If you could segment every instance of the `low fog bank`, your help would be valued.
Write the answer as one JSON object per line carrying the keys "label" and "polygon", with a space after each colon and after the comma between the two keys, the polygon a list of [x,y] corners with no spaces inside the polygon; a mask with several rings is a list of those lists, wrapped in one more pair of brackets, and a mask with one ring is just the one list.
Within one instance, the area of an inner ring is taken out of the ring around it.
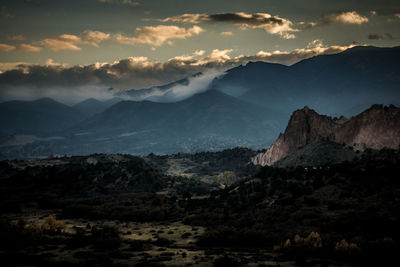
{"label": "low fog bank", "polygon": [[72,106],[87,99],[93,98],[102,101],[106,101],[117,97],[123,100],[141,101],[146,100],[154,102],[177,102],[188,98],[198,93],[201,93],[209,89],[209,86],[214,79],[225,74],[224,71],[211,70],[206,72],[187,78],[187,83],[183,84],[177,83],[166,89],[162,87],[154,87],[136,90],[126,90],[96,86],[64,87],[48,87],[44,88],[19,86],[4,88],[0,92],[0,102],[4,102],[14,100],[30,101],[42,98],[50,98],[62,103]]}

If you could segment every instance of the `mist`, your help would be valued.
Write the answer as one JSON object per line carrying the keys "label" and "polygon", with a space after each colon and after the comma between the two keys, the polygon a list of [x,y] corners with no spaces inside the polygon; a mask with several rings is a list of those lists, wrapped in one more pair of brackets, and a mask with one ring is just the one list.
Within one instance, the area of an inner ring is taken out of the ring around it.
{"label": "mist", "polygon": [[117,91],[115,95],[120,96],[125,99],[136,101],[141,101],[146,100],[154,102],[164,103],[168,103],[181,101],[191,97],[196,94],[204,92],[210,89],[210,84],[217,78],[222,76],[226,74],[225,70],[211,70],[186,78],[188,80],[182,84],[181,80],[176,82],[170,86],[160,87],[153,87],[145,89],[133,90],[121,91]]}
{"label": "mist", "polygon": [[153,95],[149,95],[146,99],[151,101],[158,102],[174,102],[181,101],[190,97],[196,94],[201,93],[209,89],[210,83],[216,78],[224,74],[224,72],[218,71],[209,71],[199,76],[189,78],[189,83],[186,85],[177,85],[163,92],[159,88]]}
{"label": "mist", "polygon": [[154,87],[146,89],[142,89],[143,92],[140,97],[133,97],[121,90],[110,88],[103,86],[55,87],[40,87],[18,86],[10,86],[0,91],[0,102],[3,102],[11,100],[20,100],[29,101],[47,97],[68,105],[72,105],[90,98],[94,98],[102,101],[117,97],[127,100],[141,101],[146,100],[154,102],[175,102],[184,100],[198,93],[204,92],[209,89],[209,86],[214,79],[226,74],[225,71],[212,70],[202,73],[197,76],[188,77],[188,85],[177,84],[170,88],[164,90],[159,87]]}
{"label": "mist", "polygon": [[93,86],[67,87],[40,87],[42,88],[35,87],[20,86],[16,87],[9,87],[4,89],[0,91],[0,102],[15,100],[29,101],[36,100],[42,98],[50,98],[62,103],[69,105],[72,105],[87,99],[89,98],[93,98],[104,101],[115,97],[112,92],[112,91],[105,87]]}

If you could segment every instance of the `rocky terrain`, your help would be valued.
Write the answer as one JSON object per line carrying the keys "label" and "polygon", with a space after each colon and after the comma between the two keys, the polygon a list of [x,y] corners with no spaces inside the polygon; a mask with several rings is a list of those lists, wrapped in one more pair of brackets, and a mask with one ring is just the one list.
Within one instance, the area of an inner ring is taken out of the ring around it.
{"label": "rocky terrain", "polygon": [[[143,158],[125,155],[96,154],[88,156],[54,158],[24,161],[20,160],[0,161],[0,260],[26,266],[165,266],[247,266],[262,265],[285,266],[358,266],[372,263],[387,265],[397,257],[400,219],[398,201],[400,194],[398,178],[400,155],[398,150],[366,151],[354,160],[344,163],[312,167],[285,168],[248,166],[250,159],[256,152],[244,149],[235,149],[214,153],[180,154],[165,156],[149,155]],[[336,143],[325,142],[326,149]]]}
{"label": "rocky terrain", "polygon": [[[322,115],[307,107],[293,112],[286,129],[265,153],[258,154],[253,160],[254,164],[267,165],[271,165],[288,156],[292,156],[300,149],[305,151],[304,147],[312,144],[314,148],[307,154],[303,153],[302,157],[315,157],[317,148],[316,143],[323,141],[323,140],[342,145],[345,150],[347,145],[355,151],[363,151],[367,149],[379,150],[385,148],[397,149],[400,144],[400,108],[393,105],[388,106],[378,105],[373,105],[368,109],[357,115],[348,119],[344,117],[336,118],[332,118],[328,116]],[[324,163],[337,161],[337,156],[336,159],[328,159]],[[348,157],[343,157],[342,160],[348,160]],[[327,151],[332,151],[328,148]]]}

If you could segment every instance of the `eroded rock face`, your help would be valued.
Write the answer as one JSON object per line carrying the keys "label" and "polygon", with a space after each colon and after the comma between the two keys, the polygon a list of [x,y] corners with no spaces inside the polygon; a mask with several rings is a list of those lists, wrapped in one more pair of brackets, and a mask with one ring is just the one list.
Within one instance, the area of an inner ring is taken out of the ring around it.
{"label": "eroded rock face", "polygon": [[375,149],[390,148],[397,149],[400,144],[400,108],[390,105],[388,108],[381,105],[373,105],[368,109],[356,116],[349,119],[343,117],[339,118],[333,118],[319,114],[307,107],[296,111],[292,114],[285,132],[278,137],[278,138],[265,153],[262,153],[253,158],[253,163],[258,164],[263,166],[272,164],[294,152],[300,147],[320,139],[324,139],[339,143],[343,143],[358,150],[363,150],[367,148]]}

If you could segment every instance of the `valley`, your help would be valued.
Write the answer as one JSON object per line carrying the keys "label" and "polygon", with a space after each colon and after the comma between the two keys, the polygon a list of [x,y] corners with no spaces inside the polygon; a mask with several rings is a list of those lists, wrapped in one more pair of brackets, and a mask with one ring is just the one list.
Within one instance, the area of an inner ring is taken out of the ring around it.
{"label": "valley", "polygon": [[[311,57],[290,66],[264,62],[252,62],[231,68],[215,76],[200,72],[165,85],[121,91],[109,89],[113,94],[111,98],[100,100],[90,98],[68,105],[49,98],[0,102],[0,260],[11,266],[368,266],[389,266],[398,261],[400,212],[400,128],[398,47],[359,46],[334,54]],[[188,89],[196,79],[211,80],[198,91]],[[187,90],[176,97],[177,88]]]}

